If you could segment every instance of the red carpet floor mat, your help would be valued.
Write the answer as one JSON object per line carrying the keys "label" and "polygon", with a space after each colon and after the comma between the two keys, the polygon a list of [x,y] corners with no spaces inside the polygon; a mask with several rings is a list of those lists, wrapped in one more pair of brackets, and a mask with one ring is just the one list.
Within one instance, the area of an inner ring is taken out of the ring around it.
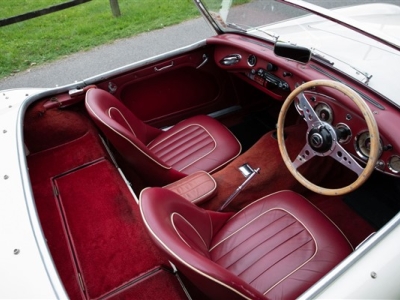
{"label": "red carpet floor mat", "polygon": [[82,280],[86,296],[88,299],[98,298],[123,285],[158,265],[167,263],[163,256],[153,244],[145,231],[137,205],[120,175],[113,165],[106,160],[100,160],[99,162],[80,168],[53,179],[54,185],[58,192],[58,199],[61,213],[65,221],[65,228],[70,240],[71,250],[77,265],[77,270]]}

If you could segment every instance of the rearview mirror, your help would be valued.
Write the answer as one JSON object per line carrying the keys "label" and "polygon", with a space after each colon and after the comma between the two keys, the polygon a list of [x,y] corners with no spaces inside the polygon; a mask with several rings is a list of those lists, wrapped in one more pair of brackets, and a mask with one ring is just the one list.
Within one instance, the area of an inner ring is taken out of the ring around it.
{"label": "rearview mirror", "polygon": [[295,45],[287,43],[281,42],[276,42],[274,47],[274,51],[275,55],[286,58],[303,63],[306,63],[310,61],[311,55],[311,50],[305,47]]}

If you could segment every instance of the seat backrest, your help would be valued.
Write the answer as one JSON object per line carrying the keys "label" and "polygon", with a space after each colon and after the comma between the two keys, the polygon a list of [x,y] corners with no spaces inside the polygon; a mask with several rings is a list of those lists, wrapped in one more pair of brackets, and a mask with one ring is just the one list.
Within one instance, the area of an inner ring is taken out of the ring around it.
{"label": "seat backrest", "polygon": [[148,182],[157,185],[163,185],[182,178],[184,175],[167,165],[150,151],[146,145],[161,133],[161,130],[150,126],[146,124],[135,116],[124,104],[111,94],[101,89],[94,88],[87,91],[86,96],[85,103],[88,113],[99,128],[128,164],[132,166],[139,175]]}
{"label": "seat backrest", "polygon": [[161,131],[146,124],[135,116],[124,104],[111,94],[101,89],[93,88],[88,91],[86,95],[86,106],[90,114],[97,119],[105,123],[121,134],[132,140],[136,139],[146,145],[156,137]]}
{"label": "seat backrest", "polygon": [[172,262],[185,276],[203,292],[213,299],[266,299],[263,295],[241,279],[210,259],[209,250],[213,236],[233,214],[229,213],[221,213],[208,211],[200,208],[169,190],[162,188],[149,188],[142,191],[140,198],[140,207],[143,220],[153,239],[169,257]]}

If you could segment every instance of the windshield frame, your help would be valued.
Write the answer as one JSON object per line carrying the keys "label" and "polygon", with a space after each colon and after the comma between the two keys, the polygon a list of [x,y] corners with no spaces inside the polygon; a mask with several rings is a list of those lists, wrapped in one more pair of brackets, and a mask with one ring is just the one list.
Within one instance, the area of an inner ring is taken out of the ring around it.
{"label": "windshield frame", "polygon": [[[362,24],[350,18],[345,17],[337,13],[333,10],[326,9],[317,5],[300,0],[273,0],[296,8],[302,9],[309,12],[348,28],[377,41],[398,51],[400,51],[400,40],[376,30],[370,28],[366,29]],[[218,34],[233,32],[238,32],[244,34],[252,30],[257,30],[257,28],[239,29],[236,30],[230,26],[229,30],[224,30],[212,16],[204,4],[202,0],[193,0],[201,13],[216,32]]]}
{"label": "windshield frame", "polygon": [[210,26],[215,30],[217,34],[222,34],[227,32],[222,29],[210,14],[208,10],[205,7],[201,0],[193,0],[198,8],[203,17],[207,20]]}

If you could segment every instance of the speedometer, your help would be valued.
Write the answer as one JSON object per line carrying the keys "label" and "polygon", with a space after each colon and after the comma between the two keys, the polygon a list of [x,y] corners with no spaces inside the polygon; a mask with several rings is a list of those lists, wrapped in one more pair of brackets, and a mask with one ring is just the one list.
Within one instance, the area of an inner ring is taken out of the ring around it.
{"label": "speedometer", "polygon": [[328,104],[321,102],[314,107],[316,113],[321,121],[326,122],[330,124],[332,124],[333,118],[333,112],[331,108]]}

